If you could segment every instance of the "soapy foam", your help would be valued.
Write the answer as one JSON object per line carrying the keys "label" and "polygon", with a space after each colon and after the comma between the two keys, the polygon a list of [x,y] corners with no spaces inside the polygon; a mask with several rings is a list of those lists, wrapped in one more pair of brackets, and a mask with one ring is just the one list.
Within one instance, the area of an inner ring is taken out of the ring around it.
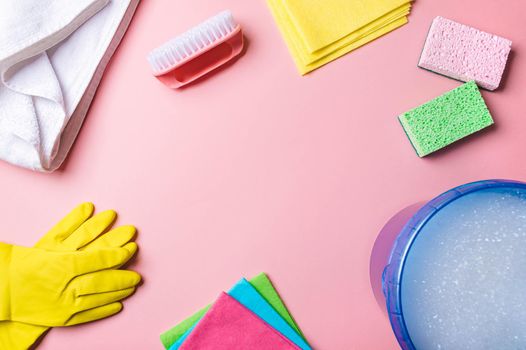
{"label": "soapy foam", "polygon": [[424,227],[415,240],[406,260],[401,284],[402,310],[411,339],[418,350],[431,350],[526,349],[526,191],[508,188],[492,189],[477,191],[461,197],[439,211]]}

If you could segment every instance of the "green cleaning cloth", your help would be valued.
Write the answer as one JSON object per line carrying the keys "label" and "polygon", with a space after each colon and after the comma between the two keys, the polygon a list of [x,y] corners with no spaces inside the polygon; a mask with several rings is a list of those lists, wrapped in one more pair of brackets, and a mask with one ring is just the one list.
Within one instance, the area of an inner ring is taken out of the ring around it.
{"label": "green cleaning cloth", "polygon": [[[249,282],[257,291],[278,313],[293,329],[305,339],[303,334],[296,323],[281,299],[279,295],[268,277],[265,273],[262,273],[257,276],[249,280]],[[171,329],[161,334],[160,338],[165,348],[168,349],[182,336],[198,321],[204,316],[211,306],[212,305],[208,305],[180,323]]]}

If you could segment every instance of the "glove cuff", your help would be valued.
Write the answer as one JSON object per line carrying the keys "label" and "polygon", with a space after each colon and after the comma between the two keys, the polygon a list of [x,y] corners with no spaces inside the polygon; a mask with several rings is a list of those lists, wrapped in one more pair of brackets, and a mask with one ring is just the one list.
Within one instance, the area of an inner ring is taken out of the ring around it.
{"label": "glove cuff", "polygon": [[0,321],[0,348],[12,350],[26,350],[31,348],[42,336],[49,328],[42,326],[38,326],[15,322],[9,321]]}
{"label": "glove cuff", "polygon": [[11,308],[10,295],[9,290],[10,270],[9,268],[11,259],[12,251],[12,245],[7,244],[0,242],[0,321],[6,320],[10,320]]}

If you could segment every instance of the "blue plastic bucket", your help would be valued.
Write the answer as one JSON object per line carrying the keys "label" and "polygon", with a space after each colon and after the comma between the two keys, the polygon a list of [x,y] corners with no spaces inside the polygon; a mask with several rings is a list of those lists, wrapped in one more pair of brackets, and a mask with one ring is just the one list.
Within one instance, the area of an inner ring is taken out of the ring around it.
{"label": "blue plastic bucket", "polygon": [[401,348],[409,350],[431,350],[526,349],[526,183],[502,180],[489,180],[467,184],[446,192],[427,203],[409,220],[397,237],[382,276],[382,286],[391,325]]}

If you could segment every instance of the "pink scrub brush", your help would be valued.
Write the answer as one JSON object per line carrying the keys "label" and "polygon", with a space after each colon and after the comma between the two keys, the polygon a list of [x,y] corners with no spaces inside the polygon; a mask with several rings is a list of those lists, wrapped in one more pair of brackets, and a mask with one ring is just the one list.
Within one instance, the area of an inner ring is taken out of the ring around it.
{"label": "pink scrub brush", "polygon": [[156,77],[170,88],[179,88],[197,79],[222,65],[241,53],[243,46],[243,35],[240,25],[235,22],[231,12],[226,10],[209,19],[150,52],[147,58]]}

